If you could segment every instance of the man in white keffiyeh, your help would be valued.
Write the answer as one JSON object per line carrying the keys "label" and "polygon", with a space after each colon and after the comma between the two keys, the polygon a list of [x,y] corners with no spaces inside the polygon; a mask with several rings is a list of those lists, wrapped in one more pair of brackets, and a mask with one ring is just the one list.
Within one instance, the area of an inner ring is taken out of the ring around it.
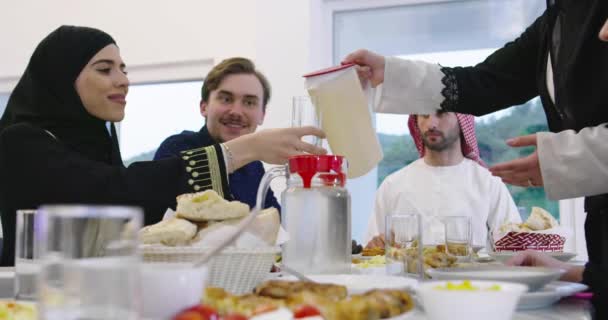
{"label": "man in white keffiyeh", "polygon": [[415,213],[423,215],[423,243],[428,244],[440,244],[444,242],[443,225],[440,217],[453,216],[470,216],[472,225],[472,244],[476,246],[487,246],[488,231],[497,229],[505,222],[522,222],[517,209],[505,185],[488,171],[480,157],[475,131],[473,116],[448,112],[439,112],[429,115],[411,115],[408,121],[409,130],[421,157],[409,165],[386,177],[377,192],[374,213],[370,218],[366,240],[369,247],[384,246],[383,236],[385,232],[385,217],[390,215]]}
{"label": "man in white keffiyeh", "polygon": [[[418,115],[410,115],[408,121],[408,127],[417,149],[421,157],[425,157],[425,149],[428,148],[432,151],[439,151],[443,152],[442,148],[454,147],[458,144],[448,144],[451,142],[457,142],[456,138],[460,137],[460,146],[463,156],[472,160],[484,167],[487,167],[480,156],[475,130],[474,116],[457,113],[439,113],[435,115],[438,123],[441,117],[450,117],[451,114],[455,115],[459,127],[452,125],[450,129],[452,135],[447,137],[437,128],[432,126],[428,128],[429,124],[424,125],[429,129],[422,133],[418,125]],[[435,120],[430,115],[421,115],[421,121],[425,123]],[[433,136],[444,137],[437,145],[430,141]],[[458,153],[456,153],[456,159],[459,160]],[[443,122],[451,122],[448,120]]]}

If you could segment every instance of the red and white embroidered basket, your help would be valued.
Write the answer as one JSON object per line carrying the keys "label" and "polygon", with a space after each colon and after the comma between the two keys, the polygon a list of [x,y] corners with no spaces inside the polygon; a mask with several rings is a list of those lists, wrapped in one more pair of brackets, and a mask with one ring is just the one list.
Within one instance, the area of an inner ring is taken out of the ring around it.
{"label": "red and white embroidered basket", "polygon": [[550,252],[562,252],[566,237],[556,234],[535,233],[525,232],[513,232],[508,232],[508,233],[497,241],[495,243],[495,251],[513,251],[532,250]]}

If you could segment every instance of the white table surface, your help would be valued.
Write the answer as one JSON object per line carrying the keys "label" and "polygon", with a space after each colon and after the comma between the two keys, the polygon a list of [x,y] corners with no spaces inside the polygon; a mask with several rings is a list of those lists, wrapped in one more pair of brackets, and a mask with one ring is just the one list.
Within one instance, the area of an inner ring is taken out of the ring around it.
{"label": "white table surface", "polygon": [[[531,310],[517,311],[512,320],[533,320],[538,319],[561,320],[582,320],[591,319],[591,306],[590,301],[567,298],[550,307],[546,308]],[[14,268],[8,268],[0,267],[0,298],[11,298],[13,294]],[[427,319],[422,310],[416,309],[413,313],[403,318],[409,320],[420,320]]]}
{"label": "white table surface", "polygon": [[[551,307],[547,308],[533,310],[517,311],[512,319],[513,320],[534,320],[538,319],[547,320],[583,320],[592,319],[590,311],[591,309],[591,304],[587,301],[571,299],[564,299]],[[416,309],[412,314],[406,317],[403,317],[403,320],[423,320],[428,319],[422,310]]]}

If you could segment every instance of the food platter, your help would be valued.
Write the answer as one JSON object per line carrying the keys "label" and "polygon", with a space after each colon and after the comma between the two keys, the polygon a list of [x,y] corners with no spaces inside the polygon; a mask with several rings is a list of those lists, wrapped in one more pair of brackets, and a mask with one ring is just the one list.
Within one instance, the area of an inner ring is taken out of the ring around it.
{"label": "food platter", "polygon": [[294,317],[299,319],[298,313],[301,308],[309,308],[314,310],[316,315],[322,314],[325,320],[360,318],[361,314],[371,319],[389,319],[393,320],[406,319],[405,315],[409,315],[414,309],[413,297],[406,291],[413,291],[417,283],[417,280],[398,277],[337,274],[335,275],[307,275],[313,282],[301,281],[288,277],[267,281],[258,285],[252,293],[240,295],[234,295],[221,288],[206,287],[203,299],[205,305],[215,310],[221,315],[237,313],[247,316],[254,316],[251,320],[258,320],[258,315],[277,312],[277,316],[271,319],[283,319],[279,313],[289,311],[294,312]]}
{"label": "food platter", "polygon": [[427,271],[432,278],[438,280],[482,280],[505,281],[525,284],[529,287],[529,291],[534,291],[539,289],[550,282],[556,280],[565,272],[564,270],[539,267],[493,266],[473,266],[475,267],[452,268],[446,268],[430,269]]}
{"label": "food platter", "polygon": [[[399,276],[377,275],[342,274],[337,274],[335,275],[306,275],[315,282],[341,285],[346,287],[349,295],[356,294],[360,294],[373,289],[394,289],[399,290],[414,291],[419,283],[417,279]],[[297,279],[294,277],[288,276],[281,279],[291,282]]]}

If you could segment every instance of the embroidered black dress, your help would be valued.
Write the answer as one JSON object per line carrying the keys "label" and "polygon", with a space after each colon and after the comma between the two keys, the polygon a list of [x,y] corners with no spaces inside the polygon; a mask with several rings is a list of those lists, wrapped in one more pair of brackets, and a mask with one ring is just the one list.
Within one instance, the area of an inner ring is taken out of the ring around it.
{"label": "embroidered black dress", "polygon": [[[608,43],[598,40],[598,33],[608,16],[608,0],[560,0],[548,2],[549,8],[520,37],[489,56],[485,61],[473,67],[441,68],[445,75],[443,81],[446,86],[443,93],[446,99],[441,106],[443,110],[482,115],[525,102],[532,98],[540,95],[551,132],[557,132],[569,129],[578,131],[586,127],[594,127],[608,122]],[[608,194],[586,197],[585,208],[587,215],[585,230],[589,260],[585,269],[583,282],[591,286],[595,294],[594,301],[598,311],[608,299]],[[555,102],[551,99],[547,85],[547,69],[549,55],[554,76]]]}

